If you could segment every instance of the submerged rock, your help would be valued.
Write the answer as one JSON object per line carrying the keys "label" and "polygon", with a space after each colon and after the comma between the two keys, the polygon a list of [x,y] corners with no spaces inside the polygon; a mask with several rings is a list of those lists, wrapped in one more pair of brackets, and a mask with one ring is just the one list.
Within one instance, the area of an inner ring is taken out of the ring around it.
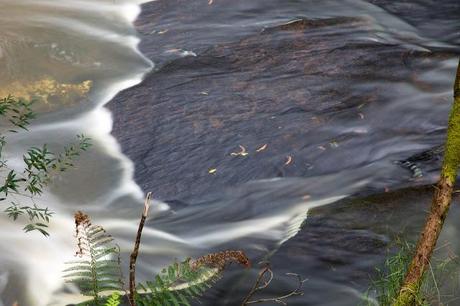
{"label": "submerged rock", "polygon": [[77,84],[73,84],[61,83],[50,77],[44,77],[46,78],[32,82],[26,82],[26,83],[17,81],[0,88],[0,97],[6,97],[9,95],[27,100],[33,100],[39,103],[38,107],[41,108],[45,105],[51,108],[54,106],[71,105],[79,102],[86,97],[92,87],[92,81],[88,80]]}
{"label": "submerged rock", "polygon": [[440,145],[432,148],[428,150],[413,155],[406,159],[397,161],[395,163],[411,171],[413,178],[421,178],[424,174],[424,170],[421,169],[428,165],[434,166],[432,165],[436,162],[435,169],[440,169],[440,163],[442,159],[444,152],[444,145]]}
{"label": "submerged rock", "polygon": [[[376,151],[376,141],[382,141],[382,154],[387,154],[385,140],[395,138],[386,128],[398,128],[398,124],[382,122],[380,112],[393,98],[389,85],[409,82],[412,88],[419,88],[424,91],[431,90],[433,86],[418,78],[416,73],[435,67],[440,61],[452,57],[447,53],[433,53],[417,50],[409,50],[403,46],[360,38],[373,35],[373,26],[367,18],[332,17],[320,19],[303,18],[271,26],[261,26],[257,33],[248,33],[246,37],[233,42],[231,38],[215,44],[211,41],[194,56],[165,60],[161,56],[157,59],[149,48],[151,59],[158,64],[156,70],[139,85],[120,93],[109,105],[115,120],[113,134],[119,139],[123,150],[136,164],[135,178],[144,190],[153,190],[158,198],[172,201],[193,200],[251,180],[284,177],[316,176],[364,166],[383,158]],[[145,34],[142,46],[158,49],[163,43],[167,51],[185,40],[183,31],[170,28],[168,32]],[[151,19],[140,18],[143,31],[162,28],[158,26],[177,12],[168,11],[168,17],[161,14],[164,5],[171,11],[171,6],[161,1],[145,5],[143,14]],[[247,148],[247,156],[231,156],[240,146]],[[397,169],[389,160],[387,166]],[[267,149],[257,152],[266,143]],[[366,127],[372,123],[372,130]]]}

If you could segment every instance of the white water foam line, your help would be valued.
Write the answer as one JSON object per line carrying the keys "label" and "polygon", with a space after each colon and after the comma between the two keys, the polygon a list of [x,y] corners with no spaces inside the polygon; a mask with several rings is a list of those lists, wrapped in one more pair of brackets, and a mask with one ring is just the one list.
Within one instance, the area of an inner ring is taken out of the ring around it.
{"label": "white water foam line", "polygon": [[140,5],[145,1],[131,1],[127,0],[119,3],[113,2],[101,3],[100,1],[96,2],[91,0],[87,1],[77,0],[56,1],[42,0],[20,0],[15,3],[15,5],[21,5],[28,8],[33,7],[40,7],[59,8],[65,10],[71,10],[83,12],[100,12],[104,14],[110,13],[119,16],[121,20],[125,20],[131,24],[136,20],[141,10]]}
{"label": "white water foam line", "polygon": [[[74,220],[70,217],[60,213],[59,199],[48,193],[37,201],[46,205],[51,203],[56,214],[49,229],[53,236],[49,239],[42,238],[39,233],[23,234],[20,224],[8,221],[2,222],[2,230],[7,233],[6,237],[2,237],[2,244],[15,247],[2,248],[2,262],[0,266],[0,293],[6,289],[8,281],[14,278],[16,284],[24,296],[36,306],[48,305],[56,290],[60,289],[63,283],[62,274],[65,260],[69,259],[74,250],[72,238]],[[113,119],[111,114],[104,106],[120,91],[135,85],[142,81],[143,76],[153,67],[152,63],[142,55],[138,49],[139,39],[134,36],[113,35],[109,32],[97,31],[92,30],[98,38],[107,35],[116,42],[133,50],[149,64],[144,70],[139,70],[125,79],[115,83],[105,90],[95,109],[73,120],[66,122],[58,122],[49,124],[35,125],[31,133],[44,133],[61,129],[78,130],[89,136],[105,149],[105,153],[120,161],[123,169],[121,183],[116,190],[105,198],[105,204],[108,205],[118,197],[129,195],[141,202],[143,197],[142,189],[133,181],[134,169],[133,162],[123,155],[120,146],[114,137],[110,135],[113,125]],[[139,6],[127,3],[114,6],[114,10],[119,10],[119,16],[128,22],[132,23],[140,12]],[[94,9],[98,6],[87,1],[69,1],[70,7],[90,9]],[[64,5],[64,3],[58,3],[47,1],[38,1],[34,0],[32,5]],[[60,18],[50,19],[50,22],[58,22]],[[24,0],[24,4],[31,2]],[[89,27],[84,29],[89,32]],[[14,158],[10,162],[15,163]],[[62,305],[58,301],[56,305]],[[79,6],[83,4],[87,6]]]}

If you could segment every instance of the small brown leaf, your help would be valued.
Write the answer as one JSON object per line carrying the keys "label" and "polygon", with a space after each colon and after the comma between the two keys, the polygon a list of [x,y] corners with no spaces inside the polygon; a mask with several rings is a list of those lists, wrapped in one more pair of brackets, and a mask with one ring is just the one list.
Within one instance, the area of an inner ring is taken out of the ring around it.
{"label": "small brown leaf", "polygon": [[247,156],[248,154],[245,147],[241,145],[239,145],[240,149],[240,152],[233,152],[229,155],[234,156]]}
{"label": "small brown leaf", "polygon": [[287,161],[283,164],[285,165],[289,165],[292,161],[293,160],[292,156],[287,156]]}
{"label": "small brown leaf", "polygon": [[263,146],[259,147],[256,151],[256,152],[260,152],[266,149],[268,145],[269,144],[264,144]]}

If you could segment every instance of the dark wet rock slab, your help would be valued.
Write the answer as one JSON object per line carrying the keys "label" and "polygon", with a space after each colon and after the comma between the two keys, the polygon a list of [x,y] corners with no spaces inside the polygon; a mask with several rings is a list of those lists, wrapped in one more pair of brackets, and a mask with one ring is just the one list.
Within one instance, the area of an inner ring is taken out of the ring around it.
{"label": "dark wet rock slab", "polygon": [[[139,85],[121,93],[109,105],[115,117],[113,133],[121,143],[124,152],[136,163],[136,181],[146,190],[153,190],[158,197],[167,200],[192,199],[252,180],[288,176],[304,177],[329,173],[360,166],[368,162],[368,156],[356,154],[346,149],[356,147],[366,139],[352,132],[342,132],[327,128],[334,126],[367,123],[367,109],[385,102],[386,90],[377,83],[373,87],[359,88],[362,84],[376,80],[394,82],[413,80],[414,86],[434,88],[416,78],[417,72],[451,55],[409,51],[400,46],[359,41],[353,38],[360,33],[364,36],[368,30],[367,21],[356,18],[330,18],[322,20],[302,19],[272,27],[261,27],[257,33],[238,40],[208,46],[195,56],[190,56],[160,63],[159,67]],[[150,24],[161,23],[163,15],[145,10],[138,24],[145,29]],[[164,39],[163,35],[148,35],[143,38],[143,45],[161,44]],[[250,155],[243,157],[230,155],[240,151],[239,145],[243,145]],[[255,151],[265,144],[268,148],[260,153]],[[216,169],[215,174],[208,174],[209,169]],[[156,1],[156,9],[163,1]],[[286,166],[290,156],[293,160]]]}

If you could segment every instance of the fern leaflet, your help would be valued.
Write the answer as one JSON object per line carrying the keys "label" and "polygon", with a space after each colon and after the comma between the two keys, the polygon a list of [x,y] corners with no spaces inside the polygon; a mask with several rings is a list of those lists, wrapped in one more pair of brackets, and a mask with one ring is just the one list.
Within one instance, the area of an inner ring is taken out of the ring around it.
{"label": "fern leaflet", "polygon": [[92,225],[89,216],[80,212],[75,213],[76,235],[78,243],[78,249],[76,255],[80,258],[69,263],[68,268],[64,270],[66,281],[76,284],[80,288],[82,295],[92,296],[94,305],[98,306],[102,303],[100,294],[105,291],[114,290],[123,290],[123,283],[120,265],[119,247],[113,243],[113,238],[100,226]]}
{"label": "fern leaflet", "polygon": [[154,280],[138,284],[138,291],[136,297],[136,303],[141,306],[165,306],[169,305],[176,306],[185,305],[190,306],[190,300],[198,298],[203,295],[206,290],[212,287],[215,282],[221,278],[223,270],[228,263],[236,262],[247,267],[249,266],[249,261],[242,251],[225,251],[207,255],[194,260],[189,259],[182,262],[176,262],[163,270],[156,276]]}
{"label": "fern leaflet", "polygon": [[115,292],[107,299],[107,300],[104,306],[119,306],[121,302],[121,297],[119,293]]}

